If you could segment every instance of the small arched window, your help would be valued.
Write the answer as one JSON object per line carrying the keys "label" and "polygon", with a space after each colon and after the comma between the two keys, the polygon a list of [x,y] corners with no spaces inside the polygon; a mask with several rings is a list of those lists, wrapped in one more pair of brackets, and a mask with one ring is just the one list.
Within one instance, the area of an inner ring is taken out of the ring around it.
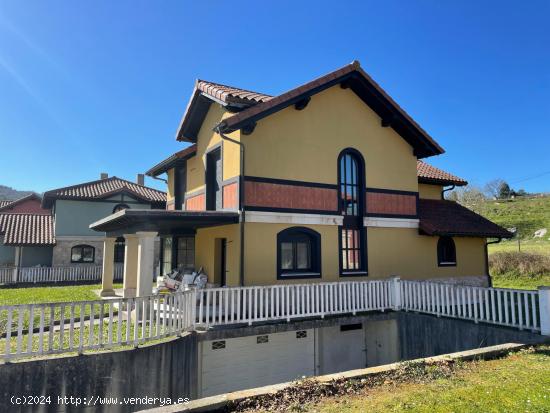
{"label": "small arched window", "polygon": [[440,266],[456,266],[456,249],[454,241],[451,237],[445,236],[439,238],[437,246],[438,264]]}
{"label": "small arched window", "polygon": [[130,207],[126,204],[118,204],[114,207],[112,212],[115,213],[126,209],[130,209]]}
{"label": "small arched window", "polygon": [[319,278],[321,274],[320,234],[308,228],[302,227],[292,227],[278,233],[277,238],[277,279],[300,278]]}
{"label": "small arched window", "polygon": [[71,263],[94,263],[95,257],[95,247],[88,245],[77,245],[71,248]]}

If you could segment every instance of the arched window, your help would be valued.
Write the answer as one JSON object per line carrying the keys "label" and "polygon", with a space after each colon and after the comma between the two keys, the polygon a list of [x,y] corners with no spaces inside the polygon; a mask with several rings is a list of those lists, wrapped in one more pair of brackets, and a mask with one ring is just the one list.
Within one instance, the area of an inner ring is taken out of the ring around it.
{"label": "arched window", "polygon": [[438,264],[440,266],[456,266],[456,249],[455,244],[452,238],[447,236],[444,236],[439,238],[437,246]]}
{"label": "arched window", "polygon": [[112,212],[115,213],[121,211],[121,210],[130,209],[130,207],[126,204],[121,204],[123,203],[119,204],[118,204],[114,207]]}
{"label": "arched window", "polygon": [[365,193],[365,170],[363,157],[357,150],[349,148],[342,151],[338,158],[338,169],[339,209],[343,217],[343,224],[340,229],[339,242],[340,252],[339,257],[341,275],[365,275],[367,267],[365,250],[366,238],[363,222]]}
{"label": "arched window", "polygon": [[300,278],[317,278],[321,277],[321,263],[320,234],[308,228],[302,227],[292,227],[278,233],[277,238],[277,279]]}
{"label": "arched window", "polygon": [[77,245],[71,248],[71,263],[94,263],[95,257],[95,247],[88,245]]}

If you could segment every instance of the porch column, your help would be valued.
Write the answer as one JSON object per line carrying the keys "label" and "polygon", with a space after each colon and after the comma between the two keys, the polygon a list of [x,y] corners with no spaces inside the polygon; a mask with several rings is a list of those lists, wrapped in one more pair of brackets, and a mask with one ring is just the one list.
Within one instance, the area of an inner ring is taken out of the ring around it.
{"label": "porch column", "polygon": [[138,257],[138,236],[135,234],[124,234],[125,242],[124,272],[123,277],[123,298],[136,297],[137,279]]}
{"label": "porch column", "polygon": [[137,282],[137,296],[147,296],[152,294],[152,289],[154,270],[154,242],[158,232],[136,232],[139,240],[138,247],[137,273],[138,277]]}
{"label": "porch column", "polygon": [[113,288],[114,270],[114,247],[116,238],[107,237],[104,239],[103,254],[102,284],[102,289],[100,295],[102,297],[111,297],[116,295]]}

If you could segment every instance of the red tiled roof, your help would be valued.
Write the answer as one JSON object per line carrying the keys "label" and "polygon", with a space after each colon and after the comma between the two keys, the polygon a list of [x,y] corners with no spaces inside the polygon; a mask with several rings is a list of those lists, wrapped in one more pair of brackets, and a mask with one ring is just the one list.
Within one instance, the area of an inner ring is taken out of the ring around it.
{"label": "red tiled roof", "polygon": [[148,170],[145,174],[149,176],[157,176],[165,172],[169,169],[173,167],[175,162],[192,157],[196,154],[197,145],[194,144],[186,148],[173,154]]}
{"label": "red tiled roof", "polygon": [[13,201],[8,201],[10,202],[3,206],[0,205],[0,213],[25,213],[42,214],[46,214],[50,211],[41,207],[41,197],[34,193],[28,195]]}
{"label": "red tiled roof", "polygon": [[419,182],[423,183],[427,183],[447,185],[451,185],[462,186],[467,185],[467,181],[463,179],[426,163],[418,159],[417,164],[417,174]]}
{"label": "red tiled roof", "polygon": [[55,199],[87,200],[94,199],[103,199],[115,194],[123,192],[127,192],[139,199],[150,202],[166,202],[166,193],[149,187],[144,186],[116,177],[110,177],[112,178],[102,179],[72,186],[65,187],[48,191],[44,193],[43,205],[48,206],[52,204]]}
{"label": "red tiled roof", "polygon": [[453,201],[422,199],[419,199],[419,208],[420,230],[426,234],[433,235],[466,236],[496,238],[511,238],[513,234],[496,224]]}
{"label": "red tiled roof", "polygon": [[35,246],[54,245],[55,241],[53,225],[53,218],[51,214],[10,213],[12,214],[0,214],[0,234],[4,235],[3,242],[6,245],[19,245]]}
{"label": "red tiled roof", "polygon": [[234,87],[213,82],[202,80],[197,80],[196,88],[206,94],[225,103],[258,103],[265,102],[273,98],[272,96],[244,89]]}
{"label": "red tiled roof", "polygon": [[0,209],[12,203],[14,201],[12,200],[0,200]]}

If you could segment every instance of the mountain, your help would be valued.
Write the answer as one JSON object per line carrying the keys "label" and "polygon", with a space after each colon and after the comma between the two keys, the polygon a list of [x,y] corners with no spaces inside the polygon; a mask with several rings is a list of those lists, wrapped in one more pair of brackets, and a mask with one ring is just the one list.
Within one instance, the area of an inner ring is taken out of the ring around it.
{"label": "mountain", "polygon": [[33,191],[22,191],[16,190],[10,187],[2,185],[0,185],[0,200],[15,200],[25,196],[33,193]]}

